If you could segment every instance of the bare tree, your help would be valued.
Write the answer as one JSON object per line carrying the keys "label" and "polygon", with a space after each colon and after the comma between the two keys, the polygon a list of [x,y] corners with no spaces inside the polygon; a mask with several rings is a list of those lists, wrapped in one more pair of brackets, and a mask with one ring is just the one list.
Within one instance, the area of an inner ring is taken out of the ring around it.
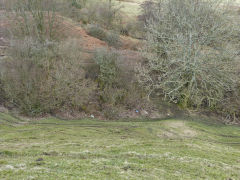
{"label": "bare tree", "polygon": [[223,6],[221,0],[212,0],[208,1],[202,0],[158,0],[155,4],[150,16],[146,20],[147,41],[144,50],[144,55],[147,61],[139,67],[139,80],[149,92],[149,96],[153,93],[161,95],[171,102],[176,103],[184,107],[207,107],[211,109],[216,109],[225,101],[226,93],[230,94],[235,91],[236,85],[236,71],[234,71],[234,58],[236,57],[237,51],[234,38],[236,30],[233,23],[227,7]]}

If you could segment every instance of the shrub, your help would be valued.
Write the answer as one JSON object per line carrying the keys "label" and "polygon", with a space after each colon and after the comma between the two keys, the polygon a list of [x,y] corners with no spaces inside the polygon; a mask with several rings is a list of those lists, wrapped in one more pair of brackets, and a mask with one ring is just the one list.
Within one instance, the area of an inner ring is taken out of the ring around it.
{"label": "shrub", "polygon": [[109,46],[112,46],[117,47],[121,45],[120,43],[120,39],[118,33],[116,32],[111,31],[107,32],[105,32],[105,30],[99,26],[97,25],[88,25],[86,28],[87,33],[91,36],[95,37],[101,40],[106,42]]}
{"label": "shrub", "polygon": [[98,64],[99,68],[99,72],[98,79],[100,87],[100,88],[111,87],[117,87],[119,82],[119,78],[120,70],[117,64],[117,54],[114,52],[108,52],[107,50],[103,49],[99,49],[95,54],[94,61]]}
{"label": "shrub", "polygon": [[144,98],[145,97],[144,92],[141,87],[139,87],[137,82],[133,80],[134,74],[126,69],[121,68],[118,63],[118,59],[120,55],[118,52],[109,51],[101,49],[96,52],[94,60],[98,64],[99,68],[98,78],[97,78],[99,89],[98,91],[99,101],[102,105],[102,107],[107,107],[111,109],[109,116],[115,114],[118,112],[116,107],[120,107],[129,109],[133,109],[137,107],[145,108],[146,102]]}
{"label": "shrub", "polygon": [[233,26],[231,16],[228,16],[228,10],[220,4],[218,0],[205,1],[201,0],[197,1],[193,0],[170,0],[166,1],[159,0],[149,14],[146,18],[147,44],[145,48],[144,55],[146,59],[145,63],[139,68],[140,72],[139,79],[141,83],[148,91],[150,96],[153,93],[163,95],[168,101],[176,103],[185,108],[189,107],[194,108],[201,107],[208,108],[215,111],[222,108],[223,103],[226,99],[226,94],[234,94],[236,87],[236,73],[233,68],[236,52],[232,45],[234,28]]}
{"label": "shrub", "polygon": [[86,29],[87,33],[91,36],[95,37],[101,40],[105,40],[106,38],[106,33],[100,26],[96,25],[93,25],[91,24],[87,26]]}
{"label": "shrub", "polygon": [[119,35],[117,32],[109,31],[111,32],[107,32],[106,35],[105,39],[103,40],[107,42],[109,46],[112,46],[117,48],[117,47],[121,46],[121,43]]}
{"label": "shrub", "polygon": [[81,52],[74,41],[71,41],[58,44],[51,42],[45,43],[43,44],[38,41],[31,38],[25,39],[24,40],[14,41],[12,44],[9,54],[11,55],[11,59],[7,60],[3,63],[3,69],[1,78],[3,82],[3,89],[9,102],[19,108],[24,113],[30,115],[39,115],[45,113],[52,113],[58,110],[69,109],[80,110],[83,105],[87,103],[95,87],[94,83],[90,80],[85,79],[85,73],[81,65]]}

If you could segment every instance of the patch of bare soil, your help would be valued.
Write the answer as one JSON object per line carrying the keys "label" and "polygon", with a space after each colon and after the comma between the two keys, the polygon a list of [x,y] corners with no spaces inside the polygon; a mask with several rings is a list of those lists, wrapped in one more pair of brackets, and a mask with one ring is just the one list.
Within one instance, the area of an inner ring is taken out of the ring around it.
{"label": "patch of bare soil", "polygon": [[137,50],[141,48],[142,44],[140,40],[136,39],[126,36],[121,36],[121,42],[122,46],[121,44],[121,49],[126,50],[126,49],[129,50]]}
{"label": "patch of bare soil", "polygon": [[182,138],[186,137],[188,138],[191,137],[195,137],[197,134],[197,132],[189,127],[183,122],[179,122],[181,121],[177,122],[168,122],[165,124],[169,130],[165,132],[164,131],[164,136],[171,137],[184,137]]}

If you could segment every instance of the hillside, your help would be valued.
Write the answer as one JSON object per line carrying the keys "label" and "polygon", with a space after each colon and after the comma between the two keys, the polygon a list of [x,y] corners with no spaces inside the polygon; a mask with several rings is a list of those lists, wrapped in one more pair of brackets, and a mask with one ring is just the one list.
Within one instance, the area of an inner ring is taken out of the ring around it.
{"label": "hillside", "polygon": [[138,0],[0,0],[0,179],[13,180],[97,179],[111,179],[176,180],[180,179],[187,180],[203,179],[214,180],[240,180],[240,35],[240,0],[228,5],[222,0],[168,0],[164,1]]}

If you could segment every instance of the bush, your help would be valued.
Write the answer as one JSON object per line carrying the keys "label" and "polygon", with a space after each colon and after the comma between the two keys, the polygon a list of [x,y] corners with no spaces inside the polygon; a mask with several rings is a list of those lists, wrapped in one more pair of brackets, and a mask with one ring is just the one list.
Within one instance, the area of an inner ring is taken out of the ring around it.
{"label": "bush", "polygon": [[117,87],[120,82],[119,83],[120,74],[120,70],[117,64],[117,54],[114,52],[108,52],[107,50],[103,49],[99,49],[96,53],[94,59],[94,61],[98,64],[99,68],[98,83],[99,81],[100,88],[111,87]]}
{"label": "bush", "polygon": [[98,64],[99,68],[99,72],[97,82],[98,80],[98,100],[99,102],[105,117],[109,119],[114,119],[119,117],[119,108],[123,106],[123,103],[127,93],[127,90],[125,86],[124,88],[123,82],[120,76],[121,72],[117,64],[117,54],[114,52],[108,52],[107,50],[101,49],[96,52],[94,60]]}
{"label": "bush", "polygon": [[106,35],[105,41],[107,42],[109,46],[112,46],[117,48],[122,45],[121,44],[121,43],[119,35],[117,32],[109,31],[111,32],[107,32]]}
{"label": "bush", "polygon": [[111,51],[110,52],[106,50],[101,49],[96,52],[94,60],[98,64],[99,68],[98,78],[97,78],[99,90],[98,91],[99,101],[102,105],[102,107],[107,107],[111,109],[110,115],[112,116],[118,112],[116,107],[120,108],[120,107],[129,109],[133,109],[137,107],[145,108],[146,103],[144,98],[145,96],[144,91],[138,85],[134,79],[134,74],[125,69],[120,68],[118,61],[119,53]]}
{"label": "bush", "polygon": [[146,29],[147,33],[147,44],[145,48],[144,55],[147,61],[139,68],[140,72],[139,79],[141,83],[149,91],[149,96],[154,93],[165,97],[168,101],[176,103],[185,108],[196,108],[204,107],[216,111],[222,108],[223,102],[225,102],[227,94],[233,94],[236,90],[236,71],[234,71],[234,60],[236,53],[233,41],[234,29],[231,16],[228,16],[228,9],[222,6],[218,0],[205,1],[201,0],[197,1],[193,0],[175,0],[159,1],[155,3],[155,8],[152,8],[153,12],[149,12],[145,20],[147,25]]}
{"label": "bush", "polygon": [[9,54],[12,58],[4,61],[2,74],[1,78],[3,83],[3,89],[9,102],[21,110],[24,114],[33,115],[38,115],[46,113],[52,113],[58,110],[70,109],[79,111],[89,100],[95,88],[95,84],[90,80],[85,80],[85,73],[81,65],[81,59],[82,55],[80,50],[74,41],[57,44],[53,42],[49,42],[43,44],[38,41],[28,37],[27,39],[15,41],[12,44]]}
{"label": "bush", "polygon": [[120,39],[118,33],[116,32],[108,31],[110,32],[105,32],[105,30],[99,26],[97,25],[88,25],[86,28],[87,33],[91,36],[95,37],[101,40],[106,42],[109,46],[117,47],[121,45],[120,43]]}
{"label": "bush", "polygon": [[93,25],[91,24],[87,26],[86,29],[87,33],[91,36],[95,37],[101,40],[105,40],[106,38],[106,33],[100,26],[96,25]]}

